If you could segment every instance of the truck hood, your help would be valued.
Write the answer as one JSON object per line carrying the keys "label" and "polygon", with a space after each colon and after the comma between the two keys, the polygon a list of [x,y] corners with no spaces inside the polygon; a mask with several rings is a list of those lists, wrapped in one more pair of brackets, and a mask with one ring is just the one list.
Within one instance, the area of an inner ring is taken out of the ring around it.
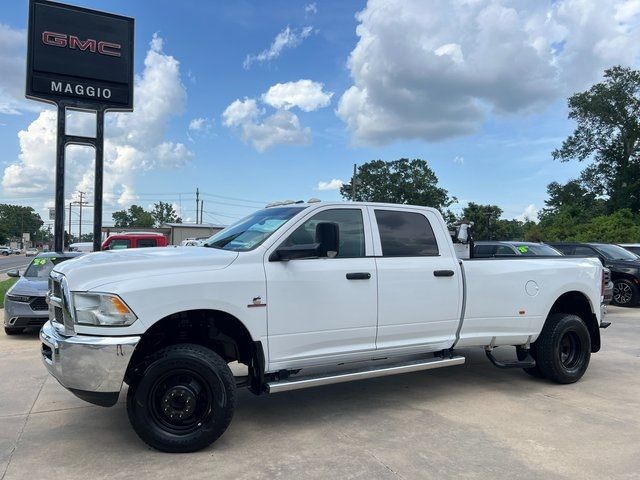
{"label": "truck hood", "polygon": [[230,265],[238,256],[237,252],[204,247],[170,247],[131,249],[97,252],[84,255],[72,260],[65,261],[55,267],[54,271],[65,275],[70,289],[74,291],[84,291],[98,288],[101,285],[114,282],[159,275],[168,275],[193,271],[212,270],[222,269]]}

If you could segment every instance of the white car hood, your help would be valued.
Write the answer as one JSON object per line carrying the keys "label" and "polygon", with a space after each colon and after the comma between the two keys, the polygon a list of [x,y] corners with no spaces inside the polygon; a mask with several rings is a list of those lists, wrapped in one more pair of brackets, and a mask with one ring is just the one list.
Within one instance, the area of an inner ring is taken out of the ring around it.
{"label": "white car hood", "polygon": [[55,267],[53,271],[61,273],[66,277],[70,290],[75,291],[87,291],[108,283],[157,275],[167,275],[194,271],[213,270],[223,269],[232,263],[238,256],[237,252],[205,247],[170,247],[129,249],[89,253],[72,260],[68,260]]}

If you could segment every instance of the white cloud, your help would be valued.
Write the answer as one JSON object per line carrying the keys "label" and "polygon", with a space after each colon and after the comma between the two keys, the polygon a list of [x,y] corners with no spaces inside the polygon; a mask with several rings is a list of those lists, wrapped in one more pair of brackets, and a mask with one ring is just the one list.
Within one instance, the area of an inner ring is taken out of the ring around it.
{"label": "white cloud", "polygon": [[302,128],[298,118],[294,113],[286,110],[278,110],[273,114],[264,118],[259,118],[264,112],[260,110],[255,99],[246,98],[242,100],[237,99],[229,105],[222,115],[224,125],[228,127],[239,127],[242,139],[261,152],[280,144],[300,145],[309,143],[311,137],[309,128]]}
{"label": "white cloud", "polygon": [[454,156],[453,163],[460,165],[463,165],[465,160],[463,156],[456,156],[455,158]]}
{"label": "white cloud", "polygon": [[223,124],[228,127],[240,126],[240,125],[253,122],[255,118],[259,116],[261,113],[256,100],[245,97],[245,99],[243,100],[238,99],[231,103],[225,110],[222,115],[223,119]]}
{"label": "white cloud", "polygon": [[[197,117],[199,118],[194,118],[189,122],[188,129],[189,133],[200,135],[205,135],[208,133],[210,133],[213,128],[214,122],[213,120],[205,117]],[[188,137],[192,140],[191,136]]]}
{"label": "white cloud", "polygon": [[243,63],[244,69],[250,69],[252,64],[256,62],[260,63],[269,61],[279,57],[284,49],[293,48],[297,46],[313,32],[313,27],[307,25],[298,31],[287,27],[277,34],[270,47],[257,54],[248,54]]}
{"label": "white cloud", "polygon": [[314,2],[305,5],[305,14],[308,16],[317,14],[317,4]]}
{"label": "white cloud", "polygon": [[333,179],[327,182],[323,181],[319,181],[317,186],[317,190],[323,191],[338,190],[342,187],[344,183],[342,180],[338,179]]}
{"label": "white cloud", "polygon": [[224,126],[240,129],[242,139],[261,152],[280,144],[299,145],[309,144],[311,137],[310,128],[301,126],[298,116],[289,110],[296,107],[303,111],[308,112],[328,106],[333,93],[323,91],[323,84],[309,80],[299,80],[297,81],[274,85],[260,97],[264,104],[277,109],[274,113],[265,117],[265,109],[261,107],[256,99],[247,97],[233,101],[225,110],[222,115],[222,122]]}
{"label": "white cloud", "polygon": [[[135,200],[134,176],[136,172],[161,168],[173,169],[183,167],[194,155],[183,144],[170,141],[165,138],[170,118],[182,112],[186,101],[186,92],[180,78],[179,61],[163,52],[163,41],[158,35],[154,35],[144,61],[144,72],[135,78],[135,108],[133,113],[115,113],[106,115],[104,162],[104,201],[108,204],[126,205]],[[27,128],[19,133],[20,151],[17,161],[5,168],[1,184],[7,194],[35,193],[53,190],[56,134],[56,112],[46,109]],[[86,191],[90,198],[93,194],[93,150],[86,148],[68,148],[67,153],[67,193],[77,189]]]}
{"label": "white cloud", "polygon": [[37,111],[43,109],[43,104],[36,103],[25,99],[26,43],[26,31],[12,28],[0,22],[0,73],[0,114],[20,114],[23,110]]}
{"label": "white cloud", "polygon": [[302,79],[294,82],[278,83],[270,87],[268,91],[262,96],[262,101],[267,104],[275,108],[288,110],[294,107],[297,107],[306,112],[329,106],[333,92],[326,92],[323,90],[324,84],[305,79]]}
{"label": "white cloud", "polygon": [[516,217],[517,220],[525,222],[526,221],[532,221],[537,222],[538,216],[539,211],[534,204],[529,204],[520,215]]}
{"label": "white cloud", "polygon": [[601,78],[604,69],[616,64],[636,65],[640,56],[640,0],[612,0],[605,2],[570,0],[527,2],[516,0],[433,0],[425,10],[423,0],[369,0],[365,9],[357,15],[359,40],[347,61],[354,84],[345,91],[339,102],[337,113],[351,131],[355,144],[383,144],[398,139],[416,138],[433,141],[477,132],[489,113],[509,114],[539,111],[554,101],[585,88]]}

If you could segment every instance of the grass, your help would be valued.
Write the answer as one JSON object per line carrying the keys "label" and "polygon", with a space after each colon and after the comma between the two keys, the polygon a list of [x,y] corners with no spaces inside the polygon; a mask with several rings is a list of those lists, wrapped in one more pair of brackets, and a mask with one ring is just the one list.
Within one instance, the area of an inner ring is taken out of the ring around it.
{"label": "grass", "polygon": [[9,279],[2,281],[0,281],[0,308],[4,308],[4,301],[5,295],[7,291],[17,280],[16,278],[9,278]]}

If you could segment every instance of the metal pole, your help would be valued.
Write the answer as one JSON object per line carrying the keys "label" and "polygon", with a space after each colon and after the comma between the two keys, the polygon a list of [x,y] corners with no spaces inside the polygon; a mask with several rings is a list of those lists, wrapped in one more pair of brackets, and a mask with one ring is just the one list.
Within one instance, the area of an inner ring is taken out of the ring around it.
{"label": "metal pole", "polygon": [[79,240],[81,243],[82,239],[82,212],[84,192],[79,192],[80,199],[79,204]]}
{"label": "metal pole", "polygon": [[200,203],[201,207],[200,212],[200,224],[204,223],[203,222],[203,213],[204,205],[204,201],[203,199]]}
{"label": "metal pole", "polygon": [[104,110],[101,109],[96,112],[97,122],[95,145],[95,163],[94,186],[94,208],[93,231],[93,251],[100,251],[101,247],[102,212],[103,190],[103,170],[104,138]]}
{"label": "metal pole", "polygon": [[196,192],[196,218],[195,222],[196,224],[200,223],[198,221],[199,203],[199,190],[197,187]]}
{"label": "metal pole", "polygon": [[68,224],[68,234],[71,241],[71,210],[73,202],[70,202],[69,205]]}
{"label": "metal pole", "polygon": [[55,210],[56,214],[54,226],[54,248],[56,252],[63,252],[64,244],[64,198],[65,166],[65,156],[66,112],[65,105],[58,104],[57,119],[56,167],[55,196]]}
{"label": "metal pole", "polygon": [[355,163],[353,168],[352,187],[352,201],[356,201],[356,181],[357,183],[356,176],[357,166]]}

